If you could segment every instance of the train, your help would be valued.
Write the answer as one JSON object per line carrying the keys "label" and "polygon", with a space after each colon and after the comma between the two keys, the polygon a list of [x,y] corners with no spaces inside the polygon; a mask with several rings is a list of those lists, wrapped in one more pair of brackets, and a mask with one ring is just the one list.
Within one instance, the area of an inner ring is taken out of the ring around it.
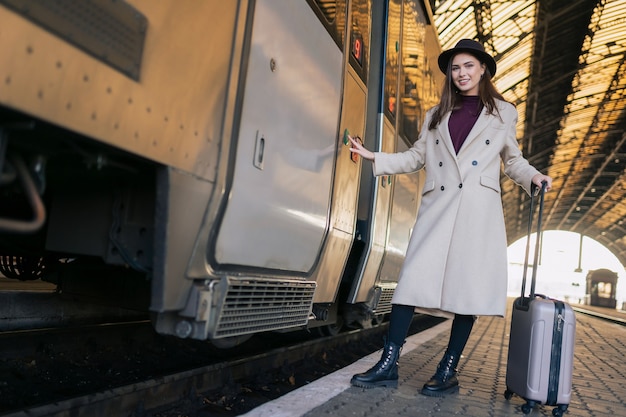
{"label": "train", "polygon": [[436,61],[441,50],[430,3],[418,0],[159,0],[0,0],[0,273],[9,278],[52,282],[61,293],[148,313],[156,333],[209,341],[220,347],[233,347],[257,333],[312,329],[330,335],[347,328],[366,328],[379,324],[390,311],[392,297],[419,205],[424,172],[374,178],[370,163],[351,153],[348,136],[358,138],[371,150],[390,152],[407,150],[417,138],[426,110],[437,103],[443,80]]}

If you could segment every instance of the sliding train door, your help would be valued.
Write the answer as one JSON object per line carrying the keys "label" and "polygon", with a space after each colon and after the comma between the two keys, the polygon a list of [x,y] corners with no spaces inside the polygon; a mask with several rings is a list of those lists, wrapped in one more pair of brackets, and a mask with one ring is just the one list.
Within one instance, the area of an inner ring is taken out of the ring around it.
{"label": "sliding train door", "polygon": [[[355,234],[356,226],[356,216],[359,194],[359,186],[362,164],[361,157],[351,153],[348,135],[362,139],[365,133],[367,102],[367,80],[370,58],[370,39],[372,16],[369,0],[352,0],[349,5],[347,17],[348,27],[344,50],[344,70],[341,115],[336,141],[336,158],[334,170],[331,205],[329,215],[329,231],[318,266],[310,277],[317,283],[314,312],[318,321],[333,320],[332,316],[336,310],[329,308],[337,299],[343,273]],[[333,1],[315,1],[326,5]]]}
{"label": "sliding train door", "polygon": [[[423,123],[426,111],[437,103],[443,80],[443,76],[437,66],[437,58],[440,51],[438,36],[434,27],[430,22],[432,17],[428,8],[415,2],[405,2],[404,13],[413,18],[403,20],[402,52],[400,73],[401,77],[399,89],[400,95],[397,121],[396,151],[406,151],[416,140]],[[421,192],[425,176],[423,171],[396,176],[388,226],[388,233],[383,260],[376,284],[384,293],[386,289],[394,288],[404,259],[421,199]],[[391,308],[386,304],[390,301],[390,296],[383,299],[376,311],[387,311]]]}
{"label": "sliding train door", "polygon": [[[385,152],[405,151],[416,140],[427,109],[436,104],[441,79],[436,71],[436,57],[440,50],[436,33],[431,24],[431,14],[427,5],[421,1],[390,0],[388,4],[383,63],[384,75],[379,97],[377,126],[368,126],[368,132],[376,132],[369,138],[369,148]],[[362,176],[361,196],[359,203],[359,233],[362,238],[361,253],[353,253],[353,258],[358,260],[348,301],[352,303],[365,303],[376,315],[390,312],[392,297],[419,205],[423,172],[375,178],[371,178],[371,173],[364,170]]]}
{"label": "sliding train door", "polygon": [[216,230],[216,238],[208,256],[214,269],[221,271],[253,271],[270,275],[305,276],[314,268],[328,229],[328,219],[341,97],[343,55],[336,43],[326,30],[310,6],[304,1],[278,0],[260,0],[256,2],[237,141],[227,202]]}

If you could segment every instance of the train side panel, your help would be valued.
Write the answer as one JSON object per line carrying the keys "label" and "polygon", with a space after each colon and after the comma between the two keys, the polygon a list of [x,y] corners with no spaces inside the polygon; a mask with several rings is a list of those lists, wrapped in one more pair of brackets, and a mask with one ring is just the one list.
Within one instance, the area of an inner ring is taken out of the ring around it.
{"label": "train side panel", "polygon": [[[230,140],[234,103],[248,7],[248,2],[105,1],[63,2],[4,1],[0,7],[0,18],[3,23],[0,35],[0,59],[4,82],[0,95],[0,106],[11,111],[2,122],[7,132],[9,158],[23,157],[29,165],[38,164],[32,175],[40,176],[40,191],[47,206],[44,229],[9,239],[20,244],[1,251],[20,260],[46,259],[53,280],[58,281],[59,258],[84,261],[88,256],[97,269],[97,258],[110,265],[128,266],[151,277],[151,308],[156,312],[172,306],[185,307],[191,286],[184,278],[196,237],[208,207],[219,204],[221,194],[216,190],[222,149]],[[104,295],[103,287],[128,288],[127,283],[108,285],[119,276],[109,273],[97,278],[63,276],[64,292],[88,292],[90,297]],[[114,60],[111,54],[117,49],[136,54],[129,60]],[[105,302],[144,297],[111,292]],[[34,123],[24,123],[17,113],[32,118]],[[148,281],[138,277],[138,287],[144,287]],[[13,212],[24,211],[19,200]],[[63,262],[63,268],[79,264]],[[131,307],[143,307],[143,302]]]}
{"label": "train side panel", "polygon": [[[131,26],[133,39],[143,44],[134,71],[126,71],[89,46],[73,41],[82,27],[79,19],[69,23],[62,18],[87,2],[67,2],[68,10],[55,10],[56,4],[43,4],[42,20],[32,19],[18,1],[0,9],[3,25],[0,42],[3,46],[2,68],[7,86],[0,93],[2,107],[54,125],[68,133],[66,143],[77,155],[97,162],[79,161],[70,175],[82,181],[80,189],[64,175],[51,176],[46,198],[57,208],[32,248],[33,257],[48,255],[76,258],[83,256],[101,258],[107,263],[130,266],[151,277],[151,308],[158,331],[183,337],[214,338],[306,325],[311,313],[315,282],[306,278],[316,264],[330,225],[329,211],[337,147],[343,72],[343,53],[306,2],[151,2],[138,0],[130,2],[88,2],[97,18],[104,8],[119,20],[112,23]],[[227,316],[242,309],[228,300],[251,290],[263,293],[255,309],[272,302],[272,317],[252,317],[258,325],[232,328],[232,322],[248,318]],[[44,135],[31,144],[19,143],[15,135],[9,140],[9,152],[51,159],[62,169],[65,159],[47,150]],[[71,230],[77,217],[88,231],[79,235]],[[112,178],[99,164],[120,167]],[[295,310],[285,315],[283,305],[295,305]],[[102,281],[93,283],[92,294],[102,287]],[[71,24],[72,34],[63,33],[64,24]],[[82,145],[90,149],[88,157],[80,154]],[[136,232],[145,236],[142,241],[132,236]],[[144,24],[134,26],[134,16]],[[148,190],[145,196],[132,189]],[[139,228],[130,222],[139,218]],[[86,145],[100,142],[101,148]]]}
{"label": "train side panel", "polygon": [[[216,2],[131,0],[111,2],[106,0],[54,2],[0,0],[0,68],[5,83],[0,91],[0,150],[6,145],[10,170],[23,158],[28,168],[17,175],[34,179],[45,208],[39,230],[24,232],[0,230],[0,258],[44,262],[44,279],[58,284],[64,293],[97,296],[112,288],[105,302],[129,301],[131,308],[150,310],[158,333],[233,343],[256,332],[321,326],[341,321],[339,314],[350,316],[350,324],[368,325],[372,313],[388,312],[410,220],[416,208],[414,175],[399,180],[372,177],[370,165],[349,152],[348,134],[362,137],[369,148],[393,153],[398,143],[417,132],[426,102],[424,55],[424,26],[414,2],[270,0]],[[25,197],[16,178],[0,187],[7,204],[0,208],[0,216],[24,217]]]}
{"label": "train side panel", "polygon": [[[73,23],[74,30],[64,38],[43,25],[27,19],[35,7],[46,8],[49,2],[6,2],[16,4],[16,8],[0,7],[0,18],[3,27],[0,38],[4,84],[0,92],[0,104],[40,118],[91,138],[211,181],[215,180],[217,159],[226,105],[226,91],[231,73],[231,60],[241,52],[233,49],[238,17],[240,2],[189,2],[136,0],[127,2],[65,2],[66,8],[46,12],[61,15],[68,13],[74,17],[57,25]],[[98,18],[106,12],[113,14],[117,6],[125,6],[125,14],[137,14],[145,23],[143,29],[134,27],[120,29],[120,33],[109,33],[112,42],[133,29],[129,37],[143,38],[143,51],[139,57],[136,79],[107,64],[106,52],[87,53],[67,38],[87,36],[80,31],[89,31],[88,24],[94,24],[100,30],[104,30]],[[83,7],[84,14],[70,12]],[[86,16],[93,17],[93,22],[83,22]],[[66,26],[55,28],[62,32]]]}

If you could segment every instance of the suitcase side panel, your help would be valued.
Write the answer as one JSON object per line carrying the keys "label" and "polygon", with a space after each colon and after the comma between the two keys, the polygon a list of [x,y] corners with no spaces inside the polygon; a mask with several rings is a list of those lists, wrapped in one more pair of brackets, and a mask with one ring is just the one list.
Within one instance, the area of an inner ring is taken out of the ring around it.
{"label": "suitcase side panel", "polygon": [[556,404],[569,404],[571,400],[572,390],[573,363],[574,357],[575,335],[576,324],[575,313],[569,304],[565,303],[565,311],[562,346],[561,361],[559,380],[559,386]]}
{"label": "suitcase side panel", "polygon": [[547,401],[553,327],[555,310],[553,301],[542,299],[535,299],[530,302],[527,310],[517,308],[517,299],[514,305],[511,326],[506,382],[509,389],[526,399],[544,403]]}
{"label": "suitcase side panel", "polygon": [[528,366],[530,355],[530,351],[529,347],[530,343],[532,323],[530,319],[530,312],[516,308],[517,299],[513,308],[509,339],[509,345],[506,376],[506,384],[509,389],[520,395],[525,395],[528,378]]}
{"label": "suitcase side panel", "polygon": [[553,336],[556,309],[554,300],[544,299],[535,299],[531,301],[527,309],[518,308],[518,298],[513,305],[506,378],[507,388],[526,399],[549,405],[570,404],[571,396],[576,321],[574,312],[569,304],[563,303],[565,308],[562,319],[562,342],[560,348],[560,367],[558,376],[552,380],[558,382],[558,388],[555,398],[548,398],[550,392],[550,376]]}

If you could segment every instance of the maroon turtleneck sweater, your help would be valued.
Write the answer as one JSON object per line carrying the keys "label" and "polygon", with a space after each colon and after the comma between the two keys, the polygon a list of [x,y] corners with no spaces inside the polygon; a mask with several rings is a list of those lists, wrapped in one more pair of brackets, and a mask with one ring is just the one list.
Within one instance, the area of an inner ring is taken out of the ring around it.
{"label": "maroon turtleneck sweater", "polygon": [[455,151],[458,153],[460,149],[479,116],[483,107],[479,100],[479,96],[461,96],[461,107],[452,111],[451,115],[449,119],[448,126]]}

